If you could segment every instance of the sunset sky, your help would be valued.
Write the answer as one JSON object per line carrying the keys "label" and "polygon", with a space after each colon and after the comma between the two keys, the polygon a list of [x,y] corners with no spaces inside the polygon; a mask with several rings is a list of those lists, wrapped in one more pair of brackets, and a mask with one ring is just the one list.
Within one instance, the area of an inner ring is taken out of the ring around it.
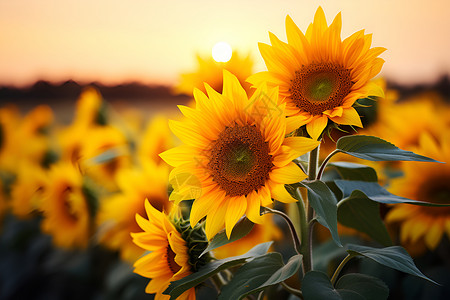
{"label": "sunset sky", "polygon": [[382,56],[386,61],[381,76],[403,83],[431,82],[442,74],[450,72],[450,0],[388,0],[366,1],[347,0],[339,1],[287,0],[271,1],[253,0],[199,1],[171,0],[165,1],[143,0],[118,1],[112,0],[0,0],[0,84],[28,85],[38,79],[61,81],[71,78],[84,82],[97,81],[113,84],[125,81],[136,80],[144,83],[175,84],[181,72],[189,72],[195,68],[195,54],[210,55],[211,48],[216,42],[226,41],[237,51],[251,54],[255,61],[255,71],[262,71],[265,67],[257,47],[258,42],[268,43],[268,30],[286,42],[284,23],[287,13],[291,16],[301,30],[305,31],[319,5],[323,7],[329,24],[338,12],[342,12],[344,38],[363,27],[367,33],[373,33],[373,46],[382,46],[388,49]]}

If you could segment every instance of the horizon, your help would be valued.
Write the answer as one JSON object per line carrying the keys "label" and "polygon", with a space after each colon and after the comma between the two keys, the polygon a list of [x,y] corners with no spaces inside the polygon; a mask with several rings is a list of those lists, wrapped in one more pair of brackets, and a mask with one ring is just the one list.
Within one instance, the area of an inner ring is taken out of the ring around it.
{"label": "horizon", "polygon": [[4,29],[0,36],[0,84],[22,86],[30,85],[40,79],[52,82],[60,82],[70,78],[78,82],[99,82],[110,85],[133,81],[145,84],[176,85],[181,73],[194,71],[196,67],[195,55],[210,56],[212,46],[219,41],[227,41],[238,53],[251,55],[255,63],[254,72],[266,70],[258,49],[258,42],[269,43],[268,32],[272,32],[286,42],[284,23],[286,15],[290,15],[301,30],[305,31],[319,5],[324,9],[329,25],[338,12],[342,12],[342,39],[361,29],[373,34],[373,46],[387,47],[387,51],[381,57],[386,60],[381,76],[389,80],[401,83],[428,83],[443,75],[450,74],[450,58],[447,53],[450,48],[450,40],[441,37],[450,35],[450,19],[445,16],[450,9],[450,2],[442,0],[424,3],[420,0],[380,1],[367,3],[345,0],[341,2],[315,0],[307,3],[290,0],[285,0],[282,6],[276,3],[250,1],[242,3],[234,0],[225,2],[203,0],[193,3],[174,1],[167,3],[152,3],[142,0],[125,3],[100,0],[93,2],[82,0],[74,2],[20,0],[0,2],[0,26]]}

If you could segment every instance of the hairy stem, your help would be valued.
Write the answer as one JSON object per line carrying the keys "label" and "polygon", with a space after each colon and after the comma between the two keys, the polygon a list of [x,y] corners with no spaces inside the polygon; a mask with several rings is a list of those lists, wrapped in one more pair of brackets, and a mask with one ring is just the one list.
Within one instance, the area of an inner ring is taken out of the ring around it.
{"label": "hairy stem", "polygon": [[[303,253],[302,251],[303,259],[303,269],[305,274],[313,269],[312,248],[312,225],[313,227],[312,221],[314,217],[314,210],[307,200],[306,209],[307,214],[306,219],[307,223],[306,230],[307,234],[302,237],[302,243],[303,249],[302,247]],[[319,156],[319,146],[311,151],[310,154],[308,168],[308,180],[315,180],[317,175],[318,164]]]}
{"label": "hairy stem", "polygon": [[331,158],[336,154],[343,151],[336,149],[328,155],[322,163],[320,167],[317,175],[317,179],[321,179],[326,166]]}
{"label": "hairy stem", "polygon": [[301,246],[299,238],[294,225],[292,221],[289,217],[288,215],[283,212],[265,207],[265,212],[263,213],[273,213],[278,215],[282,217],[286,222],[287,223],[291,233],[295,250],[299,255]]}

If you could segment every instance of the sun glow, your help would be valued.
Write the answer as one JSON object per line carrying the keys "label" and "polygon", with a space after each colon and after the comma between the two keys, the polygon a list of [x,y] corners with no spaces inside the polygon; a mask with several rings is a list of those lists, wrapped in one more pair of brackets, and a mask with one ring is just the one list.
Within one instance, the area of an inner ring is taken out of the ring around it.
{"label": "sun glow", "polygon": [[230,60],[232,56],[232,49],[230,45],[228,43],[224,42],[219,42],[214,45],[212,49],[212,53],[213,59],[217,62],[226,62]]}

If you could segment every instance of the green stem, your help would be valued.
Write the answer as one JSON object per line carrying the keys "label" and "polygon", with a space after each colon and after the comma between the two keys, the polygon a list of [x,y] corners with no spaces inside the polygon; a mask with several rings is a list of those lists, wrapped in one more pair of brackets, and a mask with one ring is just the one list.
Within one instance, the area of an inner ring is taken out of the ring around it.
{"label": "green stem", "polygon": [[341,150],[337,149],[336,149],[328,155],[322,163],[320,167],[317,175],[317,179],[321,179],[326,166],[331,158],[336,154],[342,152]]}
{"label": "green stem", "polygon": [[295,250],[299,255],[300,253],[301,245],[294,225],[292,221],[289,217],[289,216],[282,212],[277,210],[271,209],[267,207],[265,207],[265,213],[272,213],[276,214],[280,216],[285,220],[288,225],[289,229],[290,229],[294,245]]}
{"label": "green stem", "polygon": [[349,254],[341,261],[341,262],[335,271],[331,279],[331,282],[333,286],[334,286],[338,276],[342,269],[348,261],[352,258],[353,258],[353,255]]}
{"label": "green stem", "polygon": [[281,282],[281,286],[287,291],[292,294],[297,296],[301,299],[305,299],[303,297],[303,295],[301,291],[289,286],[289,285],[284,282]]}
{"label": "green stem", "polygon": [[[303,269],[305,274],[313,269],[312,248],[312,221],[314,217],[314,210],[307,200],[306,209],[307,214],[306,219],[307,225],[302,227],[306,227],[305,231],[308,233],[304,235],[303,234],[302,239]],[[308,180],[315,180],[317,175],[318,164],[319,156],[319,146],[311,151],[310,154],[308,168]]]}
{"label": "green stem", "polygon": [[[299,189],[297,187],[296,192],[296,193],[298,200],[296,204],[298,209],[299,215],[301,235],[300,237],[301,239],[301,245],[300,252],[302,255],[303,262],[302,265],[303,274],[306,274],[307,270],[305,268],[305,255],[307,256],[309,252],[306,247],[309,245],[306,241],[308,237],[308,232],[309,228],[306,215],[305,204]],[[306,260],[310,262],[310,258],[307,257]]]}

